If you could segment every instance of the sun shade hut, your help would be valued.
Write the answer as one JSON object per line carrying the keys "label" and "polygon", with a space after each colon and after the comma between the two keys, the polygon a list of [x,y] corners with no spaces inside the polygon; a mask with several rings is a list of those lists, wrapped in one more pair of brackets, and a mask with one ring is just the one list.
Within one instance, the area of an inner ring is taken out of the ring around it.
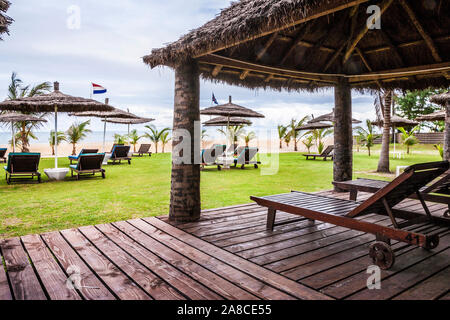
{"label": "sun shade hut", "polygon": [[[415,126],[419,124],[420,123],[416,121],[403,118],[396,115],[392,115],[394,116],[391,116],[391,120],[390,122],[392,127],[406,127]],[[379,120],[381,121],[375,121],[371,123],[382,128],[384,123],[383,120]]]}
{"label": "sun shade hut", "polygon": [[238,117],[233,117],[229,118],[225,117],[217,117],[203,123],[204,126],[225,126],[230,125],[228,126],[246,125],[250,126],[252,123],[251,121]]}
{"label": "sun shade hut", "polygon": [[5,113],[0,115],[0,122],[6,123],[10,123],[11,125],[12,142],[13,148],[13,152],[15,152],[15,140],[14,123],[19,122],[46,122],[48,121],[44,119],[39,117],[18,113],[12,112],[10,113]]}
{"label": "sun shade hut", "polygon": [[[334,114],[334,109],[331,113],[320,116],[309,121],[308,123],[325,122],[330,122],[334,123],[336,120]],[[362,123],[361,121],[356,119],[352,119],[352,123],[354,124],[358,124]]]}
{"label": "sun shade hut", "polygon": [[[324,88],[334,88],[336,121],[334,125],[335,140],[334,181],[352,180],[352,88],[361,90],[447,88],[450,83],[450,37],[448,36],[450,1],[366,0],[247,0],[234,2],[212,20],[163,48],[155,49],[142,60],[151,67],[168,66],[175,69],[174,130],[185,129],[193,136],[196,129],[195,122],[199,120],[199,77],[213,81],[250,88],[260,88],[315,91]],[[200,218],[200,166],[194,163],[198,150],[192,147],[190,162],[184,161],[173,166],[170,212],[170,219],[178,221],[194,221]],[[368,14],[368,6],[378,5],[382,28],[373,28],[368,22],[376,15]],[[180,154],[172,153],[175,159],[180,159]],[[175,137],[174,144],[179,143]]]}
{"label": "sun shade hut", "polygon": [[[58,133],[58,112],[70,112],[93,111],[110,111],[114,109],[113,107],[106,105],[95,100],[71,96],[63,93],[59,91],[59,82],[54,82],[54,90],[52,93],[23,98],[12,100],[7,100],[1,103],[0,104],[0,110],[9,110],[27,112],[54,112],[55,116],[55,133]],[[57,140],[57,134],[55,134],[55,169],[59,168],[57,162],[58,156],[56,138]]]}
{"label": "sun shade hut", "polygon": [[[102,118],[105,120],[108,118],[134,119],[139,119],[139,117],[131,113],[115,108],[111,111],[86,111],[82,112],[72,113],[68,114],[71,116],[84,117],[95,117]],[[103,150],[106,151],[105,149],[106,139],[106,126],[107,122],[105,121],[104,121],[103,144]],[[105,104],[109,106],[109,100],[107,97],[105,100]]]}
{"label": "sun shade hut", "polygon": [[8,28],[11,24],[13,21],[13,19],[6,15],[7,10],[9,9],[10,3],[9,1],[4,0],[0,0],[0,40],[4,40],[2,38],[2,34],[7,33],[5,34],[9,34],[9,32]]}
{"label": "sun shade hut", "polygon": [[296,128],[297,131],[314,130],[319,129],[326,129],[334,127],[334,125],[332,124],[323,123],[319,122],[314,122],[316,123],[308,123],[300,127]]}
{"label": "sun shade hut", "polygon": [[446,112],[445,110],[441,110],[430,114],[423,115],[414,119],[417,121],[445,121],[446,116]]}
{"label": "sun shade hut", "polygon": [[433,104],[434,103],[438,104],[444,107],[444,111],[445,115],[444,117],[445,121],[444,146],[444,159],[446,160],[450,160],[450,122],[449,124],[450,118],[450,91],[448,91],[448,92],[432,96],[430,100]]}

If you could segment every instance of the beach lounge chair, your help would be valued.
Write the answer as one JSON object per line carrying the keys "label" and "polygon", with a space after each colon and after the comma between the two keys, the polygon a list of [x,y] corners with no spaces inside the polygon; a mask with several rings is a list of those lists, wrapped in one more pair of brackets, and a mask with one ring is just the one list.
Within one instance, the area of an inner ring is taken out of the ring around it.
{"label": "beach lounge chair", "polygon": [[11,184],[12,180],[17,178],[17,180],[29,179],[33,180],[36,176],[39,184],[41,181],[41,175],[38,171],[39,164],[40,160],[40,153],[9,153],[8,159],[7,166],[4,167],[6,174],[6,178],[7,184]]}
{"label": "beach lounge chair", "polygon": [[303,155],[307,158],[305,159],[308,160],[311,158],[313,159],[311,160],[316,160],[316,158],[323,158],[324,161],[326,161],[328,157],[329,158],[333,161],[333,157],[334,145],[330,145],[320,154],[305,154]]}
{"label": "beach lounge chair", "polygon": [[108,161],[112,162],[114,164],[117,162],[121,163],[121,161],[128,161],[128,164],[132,165],[131,164],[131,159],[128,155],[128,154],[130,150],[130,146],[119,145],[115,145],[112,150],[111,155],[111,156]]}
{"label": "beach lounge chair", "polygon": [[[369,255],[380,268],[387,269],[395,263],[395,256],[389,241],[394,240],[429,249],[435,248],[439,243],[439,234],[435,231],[428,231],[436,225],[450,226],[450,220],[445,218],[432,216],[419,190],[449,169],[449,161],[438,162],[419,164],[408,167],[405,172],[363,202],[335,198],[313,194],[299,192],[263,197],[250,197],[258,204],[268,208],[267,230],[273,230],[277,210],[301,216],[312,220],[316,220],[376,235],[377,241],[370,246]],[[421,202],[425,214],[397,209],[394,207],[413,193],[415,193]],[[357,218],[369,214],[377,214],[389,216],[392,226],[387,226],[362,220]]]}
{"label": "beach lounge chair", "polygon": [[253,148],[245,147],[241,152],[238,157],[238,158],[234,160],[235,166],[236,167],[237,165],[241,165],[241,169],[245,169],[245,165],[254,165],[254,168],[258,168],[258,165],[262,163],[261,162],[254,160],[258,152],[258,148]]}
{"label": "beach lounge chair", "polygon": [[6,156],[7,148],[0,148],[0,162],[6,163]]}
{"label": "beach lounge chair", "polygon": [[223,154],[226,149],[226,145],[216,145],[212,148],[208,149],[204,149],[202,150],[201,159],[201,169],[203,169],[207,166],[217,166],[218,170],[221,170],[221,164],[217,163],[217,158]]}
{"label": "beach lounge chair", "polygon": [[151,144],[141,144],[139,150],[137,152],[133,152],[133,157],[141,157],[147,154],[151,157],[152,153],[150,150],[151,146]]}
{"label": "beach lounge chair", "polygon": [[79,158],[82,154],[94,154],[98,153],[98,149],[82,149],[78,155],[74,156],[69,156],[68,159],[70,160],[70,164],[74,163],[72,162],[77,162]]}
{"label": "beach lounge chair", "polygon": [[73,177],[75,172],[77,176],[78,181],[82,175],[94,175],[97,173],[101,173],[103,180],[105,177],[105,171],[102,167],[103,160],[106,154],[82,154],[79,158],[77,164],[71,165],[69,167],[71,171],[71,176]]}
{"label": "beach lounge chair", "polygon": [[239,156],[246,147],[238,146],[240,147],[237,147],[234,154],[235,156]]}
{"label": "beach lounge chair", "polygon": [[[431,184],[420,189],[423,200],[427,201],[445,204],[447,205],[449,209],[444,212],[444,217],[449,217],[450,208],[450,170],[434,180]],[[362,179],[360,178],[352,181],[334,182],[332,183],[341,190],[348,191],[350,192],[350,200],[357,201],[358,192],[376,193],[390,183],[389,182],[380,180],[370,179]],[[412,194],[409,198],[418,199],[417,194]]]}

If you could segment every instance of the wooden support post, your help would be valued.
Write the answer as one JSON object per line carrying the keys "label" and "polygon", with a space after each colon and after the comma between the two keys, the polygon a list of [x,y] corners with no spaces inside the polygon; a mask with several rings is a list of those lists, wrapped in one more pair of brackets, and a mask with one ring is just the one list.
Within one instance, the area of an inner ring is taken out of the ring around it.
{"label": "wooden support post", "polygon": [[[352,112],[351,89],[347,79],[341,78],[335,88],[335,105],[334,114],[335,118],[334,131],[334,181],[345,181],[352,180],[353,161],[352,156],[352,146],[353,142],[352,135]],[[343,191],[336,187],[335,188],[336,191]]]}
{"label": "wooden support post", "polygon": [[178,144],[183,142],[181,137],[175,137],[176,130],[186,130],[190,135],[190,164],[184,161],[180,164],[176,159],[185,158],[181,151],[172,153],[172,168],[171,185],[170,212],[169,217],[171,221],[184,222],[197,221],[200,217],[201,208],[200,193],[200,165],[195,163],[195,121],[200,121],[199,95],[200,91],[199,72],[197,61],[191,60],[175,68],[175,88],[174,115],[173,128],[174,132],[173,147],[175,148]]}
{"label": "wooden support post", "polygon": [[268,212],[267,223],[266,229],[269,231],[273,231],[275,222],[276,214],[276,210],[272,208],[268,208]]}
{"label": "wooden support post", "polygon": [[444,142],[444,160],[450,161],[450,122],[449,124],[450,118],[450,102],[447,102],[445,109],[446,111],[445,125]]}

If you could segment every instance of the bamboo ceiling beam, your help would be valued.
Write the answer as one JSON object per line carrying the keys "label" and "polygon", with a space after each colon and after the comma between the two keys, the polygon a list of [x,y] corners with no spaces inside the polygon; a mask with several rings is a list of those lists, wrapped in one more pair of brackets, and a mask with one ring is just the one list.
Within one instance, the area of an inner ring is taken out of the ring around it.
{"label": "bamboo ceiling beam", "polygon": [[294,51],[303,39],[309,32],[311,29],[313,23],[309,23],[311,24],[308,24],[302,28],[301,28],[290,47],[284,52],[283,57],[280,61],[278,65],[283,66],[288,58],[289,58]]}
{"label": "bamboo ceiling beam", "polygon": [[223,66],[219,65],[216,65],[213,70],[212,73],[213,76],[216,77],[217,77],[217,76],[220,72],[222,70]]}
{"label": "bamboo ceiling beam", "polygon": [[383,30],[379,30],[380,33],[388,45],[390,49],[395,55],[402,66],[405,66],[405,64],[404,60],[397,47],[393,42],[391,37],[384,31]]}
{"label": "bamboo ceiling beam", "polygon": [[[355,50],[357,54],[358,54],[364,65],[365,65],[369,72],[373,72],[373,69],[368,61],[362,52],[358,47],[355,47]],[[376,83],[381,90],[382,86],[381,83],[377,80],[376,79]]]}
{"label": "bamboo ceiling beam", "polygon": [[278,37],[278,32],[276,32],[272,34],[272,35],[261,50],[259,52],[256,57],[256,61],[262,60],[261,59],[266,53],[273,43]]}
{"label": "bamboo ceiling beam", "polygon": [[433,40],[425,30],[422,25],[419,21],[416,15],[413,10],[408,3],[404,0],[399,0],[400,3],[405,10],[413,24],[416,28],[419,33],[425,41],[433,56],[436,62],[441,62],[443,61]]}
{"label": "bamboo ceiling beam", "polygon": [[324,68],[323,71],[324,72],[326,72],[333,64],[339,57],[344,49],[347,47],[348,42],[344,42],[338,50],[336,51],[335,52]]}
{"label": "bamboo ceiling beam", "polygon": [[[354,39],[350,42],[346,52],[344,55],[344,58],[343,63],[344,63],[349,59],[353,52],[355,48],[361,40],[366,34],[369,30],[368,26],[366,22],[364,22],[364,26],[363,27],[357,34]],[[381,3],[380,8],[380,18],[393,2],[395,0],[385,0]]]}
{"label": "bamboo ceiling beam", "polygon": [[264,81],[267,83],[268,83],[275,77],[273,76],[275,75],[271,74],[267,76]]}
{"label": "bamboo ceiling beam", "polygon": [[245,80],[245,78],[249,75],[250,71],[248,70],[244,70],[240,75],[240,80]]}
{"label": "bamboo ceiling beam", "polygon": [[303,23],[307,22],[311,20],[315,20],[321,17],[354,7],[363,3],[369,2],[369,0],[342,0],[340,5],[323,1],[323,6],[313,10],[309,13],[307,17],[293,21],[287,24],[282,27],[275,28],[271,30],[261,32],[244,40],[240,40],[232,42],[226,45],[220,46],[214,49],[209,50],[201,54],[193,57],[198,58],[232,47],[266,36],[270,34],[291,28]]}

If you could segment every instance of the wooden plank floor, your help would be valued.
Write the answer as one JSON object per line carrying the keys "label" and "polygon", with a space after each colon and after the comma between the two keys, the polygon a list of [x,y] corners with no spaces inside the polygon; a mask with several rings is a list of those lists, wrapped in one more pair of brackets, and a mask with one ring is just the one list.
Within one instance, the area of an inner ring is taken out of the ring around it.
{"label": "wooden plank floor", "polygon": [[[381,290],[367,290],[367,267],[372,264],[368,254],[369,246],[375,240],[373,235],[317,221],[313,222],[300,217],[281,212],[277,214],[276,226],[272,232],[265,229],[267,210],[254,204],[248,204],[232,207],[204,211],[201,221],[193,223],[177,224],[176,227],[198,238],[227,251],[333,298],[340,299],[449,299],[450,293],[450,228],[442,227],[418,226],[413,230],[426,232],[435,231],[441,235],[440,244],[436,249],[430,251],[393,241],[392,246],[396,254],[396,263],[392,269],[381,273]],[[408,199],[396,207],[423,213],[419,201]],[[362,218],[363,220],[389,226],[391,221],[385,216],[370,215]],[[427,203],[433,215],[442,216],[446,208],[443,204]],[[341,199],[348,199],[349,193],[334,193],[330,191],[319,193]],[[369,194],[360,193],[358,200],[364,200]],[[161,220],[168,221],[166,216]]]}
{"label": "wooden plank floor", "polygon": [[[374,236],[319,222],[312,222],[297,216],[281,213],[277,217],[277,226],[270,232],[265,230],[266,209],[252,203],[204,211],[199,222],[175,225],[168,224],[167,217],[139,219],[9,239],[0,240],[0,258],[3,265],[0,269],[0,300],[23,299],[42,300],[46,299],[59,300],[94,299],[108,300],[121,299],[145,300],[160,299],[192,300],[323,299],[450,299],[450,231],[446,228],[426,228],[440,231],[441,243],[438,248],[428,251],[400,243],[392,243],[398,259],[393,269],[382,272],[382,290],[370,290],[366,288],[367,275],[366,268],[370,263],[367,253]],[[370,215],[362,219],[389,226],[389,221],[383,216]],[[409,210],[420,210],[420,204],[414,200],[407,200],[400,205]],[[441,204],[429,204],[433,214],[441,215],[445,209]],[[349,194],[334,194],[329,192],[324,194],[345,199]]]}

